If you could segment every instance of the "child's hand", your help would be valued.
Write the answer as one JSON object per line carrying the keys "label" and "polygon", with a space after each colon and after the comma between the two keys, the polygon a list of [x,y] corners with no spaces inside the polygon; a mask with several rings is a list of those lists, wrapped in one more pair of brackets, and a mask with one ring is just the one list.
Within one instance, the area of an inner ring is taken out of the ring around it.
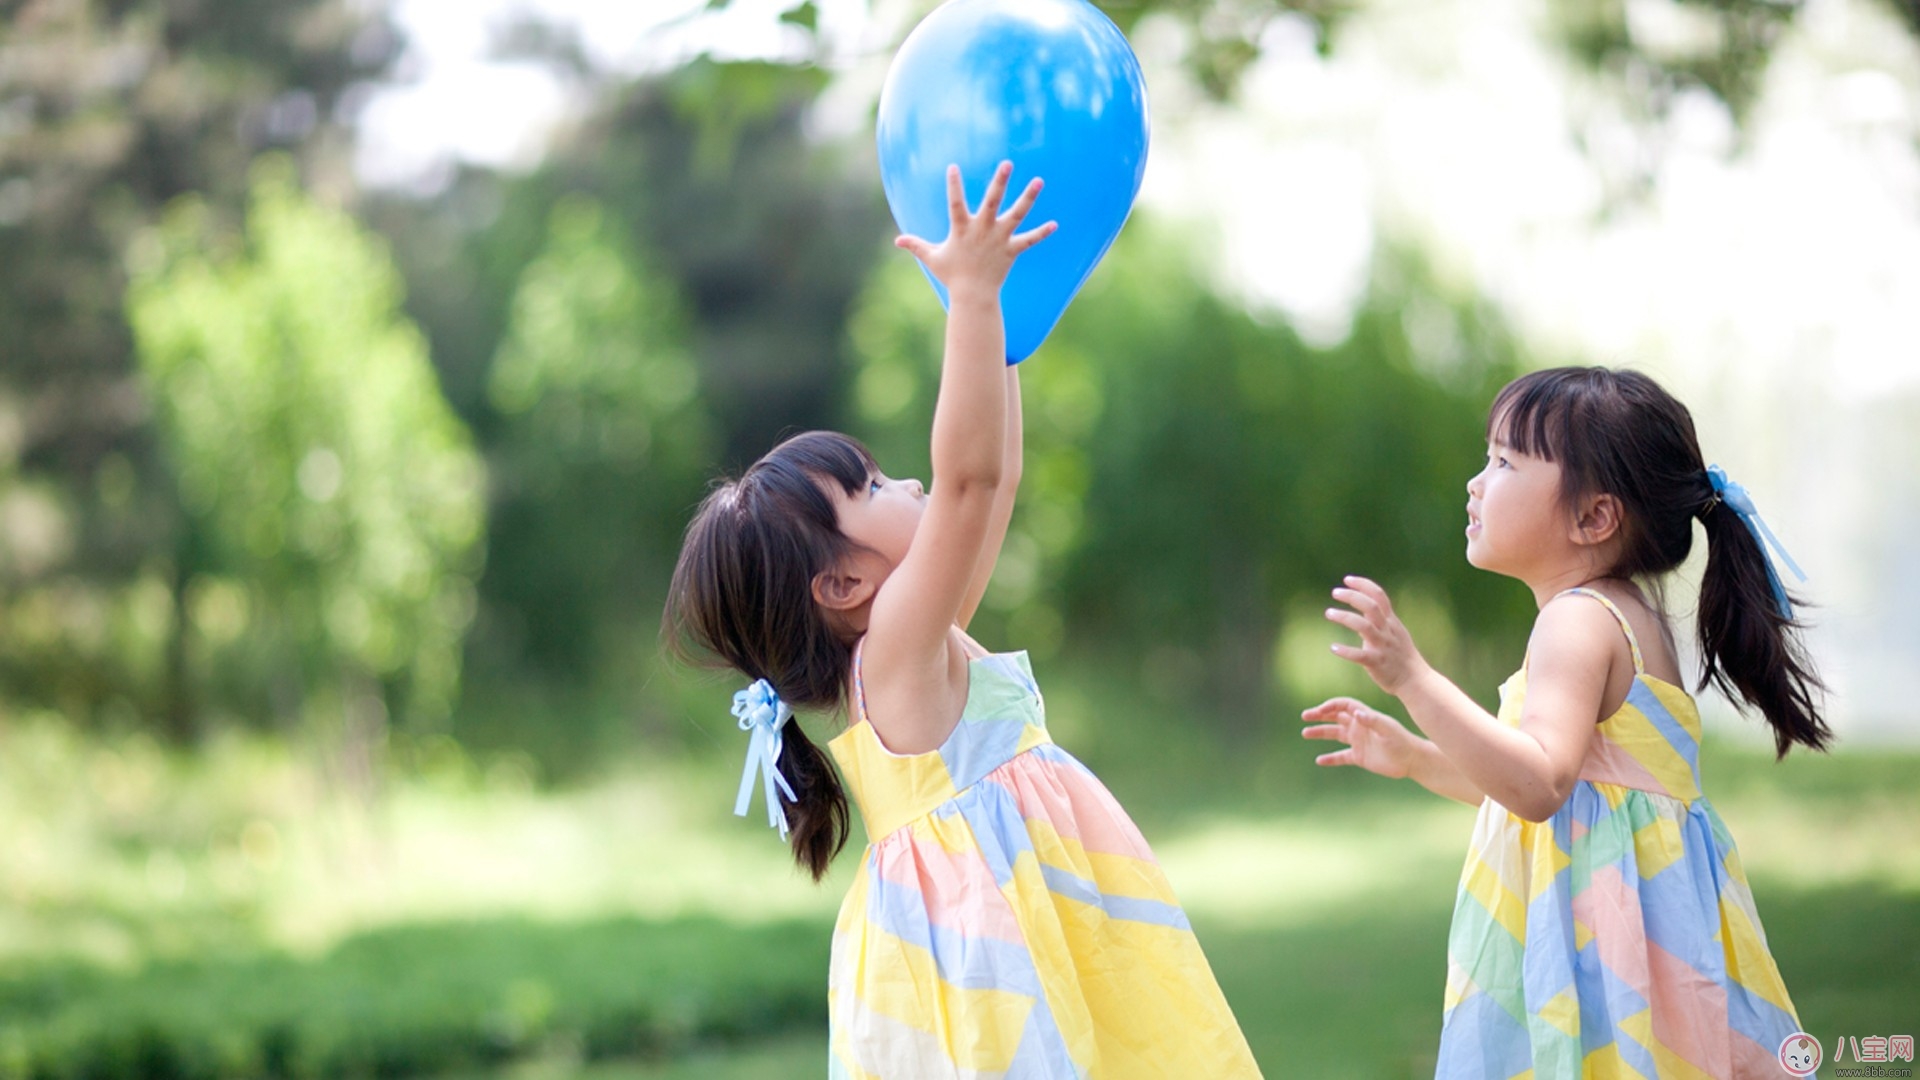
{"label": "child's hand", "polygon": [[1004,214],[999,211],[1012,170],[1012,162],[1001,162],[989,184],[977,213],[967,210],[959,168],[951,165],[946,173],[951,224],[948,237],[937,246],[912,234],[898,237],[895,244],[915,255],[950,292],[981,288],[997,296],[1015,258],[1056,230],[1058,223],[1050,221],[1024,233],[1016,232],[1043,187],[1041,179],[1035,177]]}
{"label": "child's hand", "polygon": [[1427,666],[1405,627],[1393,612],[1391,603],[1384,589],[1364,577],[1348,576],[1343,579],[1344,587],[1333,589],[1332,597],[1354,609],[1328,608],[1326,618],[1359,633],[1361,646],[1334,643],[1331,649],[1336,655],[1362,665],[1381,690],[1396,695]]}
{"label": "child's hand", "polygon": [[1334,698],[1303,712],[1302,719],[1312,725],[1301,730],[1303,738],[1345,742],[1347,747],[1316,756],[1316,764],[1327,766],[1353,765],[1385,777],[1397,779],[1409,776],[1422,741],[1396,720],[1350,698]]}

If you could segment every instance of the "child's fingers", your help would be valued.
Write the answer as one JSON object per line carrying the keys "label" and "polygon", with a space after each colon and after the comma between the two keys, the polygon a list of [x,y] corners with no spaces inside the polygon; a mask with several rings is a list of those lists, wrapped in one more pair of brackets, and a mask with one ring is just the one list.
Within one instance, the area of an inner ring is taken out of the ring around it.
{"label": "child's fingers", "polygon": [[1325,611],[1327,619],[1351,630],[1365,638],[1368,632],[1374,629],[1372,623],[1363,615],[1355,612],[1337,608],[1330,608]]}
{"label": "child's fingers", "polygon": [[1352,607],[1364,616],[1371,617],[1380,610],[1380,604],[1371,596],[1357,590],[1342,587],[1334,589],[1331,594],[1333,598]]}
{"label": "child's fingers", "polygon": [[895,246],[909,252],[924,262],[928,259],[933,250],[933,245],[916,236],[908,235],[901,235],[894,240]]}
{"label": "child's fingers", "polygon": [[979,214],[989,220],[997,220],[1012,168],[1012,162],[1003,160],[996,168],[990,180],[979,209]]}
{"label": "child's fingers", "polygon": [[1010,226],[1016,226],[1026,217],[1044,186],[1042,178],[1036,177],[1029,182],[1016,200],[1007,210],[1003,217]]}
{"label": "child's fingers", "polygon": [[1348,742],[1343,733],[1341,726],[1336,724],[1322,724],[1303,728],[1301,732],[1302,737],[1308,739],[1326,740]]}
{"label": "child's fingers", "polygon": [[1315,760],[1316,765],[1327,766],[1357,765],[1358,761],[1352,748],[1348,747],[1317,756]]}
{"label": "child's fingers", "polygon": [[1303,711],[1301,715],[1304,721],[1312,721],[1340,713],[1364,710],[1368,707],[1355,699],[1347,697],[1336,697]]}
{"label": "child's fingers", "polygon": [[1026,251],[1056,231],[1058,226],[1056,222],[1050,221],[1042,225],[1026,232],[1018,234],[1012,237],[1011,246],[1016,255]]}
{"label": "child's fingers", "polygon": [[1384,588],[1368,578],[1357,575],[1349,575],[1343,578],[1344,584],[1367,595],[1382,607],[1387,613],[1391,614],[1391,602]]}
{"label": "child's fingers", "polygon": [[947,191],[951,221],[957,224],[964,221],[970,216],[966,202],[958,165],[950,165],[947,172]]}

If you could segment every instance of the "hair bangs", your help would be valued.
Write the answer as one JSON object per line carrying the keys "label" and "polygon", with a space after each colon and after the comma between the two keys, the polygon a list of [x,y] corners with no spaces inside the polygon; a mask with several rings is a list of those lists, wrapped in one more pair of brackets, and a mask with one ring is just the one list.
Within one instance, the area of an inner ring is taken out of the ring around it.
{"label": "hair bangs", "polygon": [[1504,387],[1496,397],[1488,416],[1487,439],[1501,444],[1521,454],[1551,462],[1562,462],[1570,455],[1569,436],[1574,414],[1578,408],[1579,387],[1572,380],[1554,377],[1558,372],[1542,371],[1521,377]]}
{"label": "hair bangs", "polygon": [[816,481],[831,480],[840,486],[844,494],[851,496],[862,490],[879,470],[876,462],[864,445],[851,437],[837,432],[811,431],[792,437],[769,453],[768,460],[780,460]]}

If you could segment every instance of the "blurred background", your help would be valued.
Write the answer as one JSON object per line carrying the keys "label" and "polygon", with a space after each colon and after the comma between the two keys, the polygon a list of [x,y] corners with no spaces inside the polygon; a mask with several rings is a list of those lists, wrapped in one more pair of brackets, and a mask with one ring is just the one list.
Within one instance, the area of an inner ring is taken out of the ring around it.
{"label": "blurred background", "polygon": [[[727,710],[733,682],[662,658],[658,614],[681,529],[708,484],[798,428],[837,427],[867,439],[891,474],[924,476],[943,313],[891,230],[874,159],[871,118],[889,58],[928,0],[12,0],[0,16],[0,1077],[432,1076],[797,1077],[824,1070],[827,933],[854,858],[813,887],[764,828],[726,813],[743,748]],[[1326,651],[1325,592],[1346,571],[1386,582],[1429,655],[1484,701],[1519,661],[1533,608],[1525,588],[1466,566],[1461,530],[1491,394],[1519,371],[1566,362],[1633,365],[1691,405],[1708,455],[1745,483],[1810,579],[1811,633],[1841,748],[1774,763],[1761,723],[1710,706],[1705,783],[1737,838],[1803,1025],[1822,1039],[1914,1033],[1920,1014],[1920,328],[1920,9],[1902,0],[1117,0],[1099,5],[1127,31],[1148,73],[1154,140],[1142,199],[1120,240],[1023,374],[1029,455],[1022,500],[975,636],[1034,654],[1057,738],[1104,777],[1159,851],[1265,1070],[1275,1076],[1431,1076],[1453,887],[1473,813],[1397,783],[1313,767],[1297,711],[1335,692],[1388,704]],[[1684,635],[1694,592],[1686,571],[1668,596]]]}

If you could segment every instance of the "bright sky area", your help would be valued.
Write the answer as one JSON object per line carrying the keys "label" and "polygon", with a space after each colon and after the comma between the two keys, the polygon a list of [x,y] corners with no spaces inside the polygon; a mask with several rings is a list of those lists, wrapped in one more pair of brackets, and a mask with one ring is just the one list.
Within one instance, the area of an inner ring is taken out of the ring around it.
{"label": "bright sky area", "polygon": [[[1920,382],[1920,47],[1879,0],[1810,0],[1776,53],[1742,150],[1725,109],[1704,94],[1679,101],[1650,196],[1609,205],[1648,150],[1619,115],[1617,99],[1574,70],[1543,30],[1544,0],[1371,0],[1322,57],[1304,23],[1277,22],[1238,100],[1228,107],[1202,102],[1177,68],[1181,45],[1172,26],[1147,24],[1134,36],[1152,95],[1153,145],[1141,203],[1208,231],[1222,287],[1326,340],[1342,336],[1380,233],[1421,239],[1445,272],[1501,301],[1545,356],[1644,368],[1694,406],[1708,452],[1745,481],[1803,567],[1822,606],[1812,644],[1846,706],[1835,711],[1849,734],[1912,738],[1920,676],[1920,434],[1909,430]],[[359,171],[370,185],[429,187],[452,159],[513,167],[536,162],[545,135],[580,106],[567,86],[539,67],[488,60],[493,34],[522,11],[575,27],[594,62],[622,73],[658,70],[705,51],[725,58],[801,55],[808,37],[776,20],[782,0],[737,0],[726,13],[703,14],[704,0],[397,0],[394,11],[413,41],[412,82],[381,93],[367,111]],[[823,135],[860,134],[911,11],[895,0],[824,0],[819,6],[827,62],[839,75],[812,119]],[[1672,0],[1627,0],[1637,37],[1683,49],[1704,27]],[[1428,352],[1443,363],[1450,327],[1433,325]],[[1578,147],[1570,117],[1580,120],[1590,145]]]}

